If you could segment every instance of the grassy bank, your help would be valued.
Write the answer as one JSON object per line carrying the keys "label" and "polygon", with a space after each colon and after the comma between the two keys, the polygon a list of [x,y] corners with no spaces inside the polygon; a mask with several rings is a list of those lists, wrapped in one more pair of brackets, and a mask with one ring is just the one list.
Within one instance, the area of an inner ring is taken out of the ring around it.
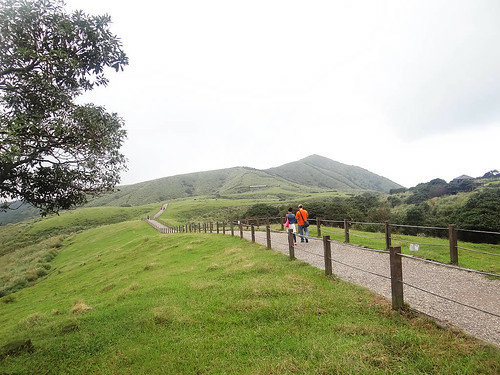
{"label": "grassy bank", "polygon": [[158,204],[139,207],[110,207],[88,208],[62,212],[60,216],[54,215],[43,219],[39,218],[26,221],[21,223],[4,226],[0,226],[0,297],[29,286],[39,278],[45,276],[51,268],[51,262],[57,255],[65,238],[74,233],[100,226],[144,217],[158,210]]}
{"label": "grassy bank", "polygon": [[462,335],[438,328],[429,320],[392,313],[389,304],[368,291],[336,279],[324,277],[321,271],[299,261],[291,261],[284,255],[234,237],[199,234],[160,235],[141,221],[121,223],[84,231],[64,241],[48,275],[35,285],[0,300],[0,346],[19,340],[32,340],[33,353],[23,352],[0,360],[0,373],[51,374],[175,374],[180,373],[219,374],[240,373],[244,374],[329,373],[352,374],[497,374],[500,370],[500,350]]}

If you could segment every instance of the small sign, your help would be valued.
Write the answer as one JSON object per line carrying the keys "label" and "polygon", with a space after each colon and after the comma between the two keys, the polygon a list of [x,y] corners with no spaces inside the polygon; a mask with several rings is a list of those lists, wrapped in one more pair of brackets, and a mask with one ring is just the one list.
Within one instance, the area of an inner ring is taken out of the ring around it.
{"label": "small sign", "polygon": [[410,246],[409,250],[412,251],[418,251],[419,249],[419,245],[417,244],[410,244]]}

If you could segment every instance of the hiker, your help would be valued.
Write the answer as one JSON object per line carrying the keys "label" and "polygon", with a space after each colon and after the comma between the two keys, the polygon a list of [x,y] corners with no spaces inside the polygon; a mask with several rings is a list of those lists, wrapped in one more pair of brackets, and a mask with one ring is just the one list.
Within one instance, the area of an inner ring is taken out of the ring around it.
{"label": "hiker", "polygon": [[304,209],[302,204],[298,205],[298,210],[295,216],[297,220],[299,228],[299,234],[301,238],[301,242],[303,243],[305,238],[305,242],[308,243],[308,234],[309,236],[308,229],[309,224],[308,221],[308,212]]}
{"label": "hiker", "polygon": [[295,215],[293,213],[293,208],[289,207],[288,212],[285,217],[285,218],[288,222],[288,229],[292,229],[293,233],[293,236],[294,246],[297,246],[296,235],[296,225],[295,225],[297,222]]}

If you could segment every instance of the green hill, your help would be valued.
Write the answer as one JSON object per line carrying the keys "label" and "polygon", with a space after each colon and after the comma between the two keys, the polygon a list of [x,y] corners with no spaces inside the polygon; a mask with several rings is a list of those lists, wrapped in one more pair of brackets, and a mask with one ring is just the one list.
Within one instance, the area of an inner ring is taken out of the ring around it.
{"label": "green hill", "polygon": [[370,190],[380,192],[388,192],[392,189],[402,186],[359,167],[348,166],[320,156],[314,155],[302,160],[279,167],[266,170],[262,170],[246,167],[238,167],[172,176],[120,187],[119,191],[94,200],[89,204],[93,206],[134,206],[180,198],[202,196],[242,198],[277,196],[285,196],[289,197],[299,194],[336,190],[343,191],[361,191]]}
{"label": "green hill", "polygon": [[119,191],[91,201],[89,205],[94,206],[125,206],[129,205],[134,206],[157,202],[161,202],[181,198],[203,196],[220,197],[225,196],[236,197],[259,197],[271,195],[290,195],[315,190],[314,188],[302,186],[296,183],[291,182],[263,171],[245,167],[235,167],[226,169],[178,175],[120,187]]}
{"label": "green hill", "polygon": [[368,190],[387,193],[392,189],[402,188],[402,186],[384,177],[375,174],[365,169],[355,166],[346,165],[318,155],[312,155],[301,160],[266,170],[268,173],[308,186],[314,186],[326,189],[333,189],[342,191],[357,190]]}
{"label": "green hill", "polygon": [[[216,198],[225,197],[236,199],[247,198],[265,198],[290,199],[312,193],[331,191],[364,191],[387,192],[401,186],[383,177],[377,175],[359,167],[349,166],[317,155],[313,155],[304,159],[278,167],[266,170],[262,170],[246,167],[239,167],[171,176],[130,185],[120,186],[116,192],[104,195],[89,202],[88,206],[137,206],[182,198],[207,196]],[[30,206],[26,205],[17,210],[0,213],[0,225],[18,222],[37,215],[37,211]]]}

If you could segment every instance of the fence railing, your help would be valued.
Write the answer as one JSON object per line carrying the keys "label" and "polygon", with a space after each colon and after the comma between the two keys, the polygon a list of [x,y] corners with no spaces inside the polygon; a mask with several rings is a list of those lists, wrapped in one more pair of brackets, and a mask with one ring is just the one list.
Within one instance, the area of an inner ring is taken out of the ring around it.
{"label": "fence railing", "polygon": [[[500,256],[500,254],[481,251],[458,246],[457,232],[466,230],[456,228],[452,223],[448,228],[438,227],[412,226],[398,224],[357,222],[345,220],[340,221],[315,219],[309,221],[315,223],[317,236],[312,239],[323,241],[323,255],[312,254],[323,257],[324,263],[325,275],[332,275],[333,271],[332,262],[333,262],[384,278],[391,280],[392,308],[399,311],[404,307],[403,285],[431,294],[438,297],[482,312],[489,315],[500,318],[500,315],[472,306],[408,283],[403,281],[402,257],[411,257],[401,252],[401,246],[393,246],[393,242],[399,242],[415,244],[415,241],[408,241],[397,235],[397,228],[410,228],[420,230],[447,231],[448,244],[416,243],[420,245],[449,247],[450,264],[440,263],[440,265],[500,278],[500,274],[468,269],[459,266],[458,249],[496,256]],[[273,217],[224,222],[194,222],[176,226],[170,226],[158,217],[167,206],[163,206],[161,211],[155,216],[155,220],[147,220],[149,224],[162,233],[187,232],[210,233],[238,235],[243,239],[245,230],[250,231],[251,242],[256,242],[256,231],[266,231],[266,247],[270,249],[272,245],[272,232],[288,233],[288,250],[290,260],[295,259],[295,248],[292,230],[285,230],[284,217]],[[363,250],[389,253],[390,271],[390,276],[378,274],[368,270],[344,263],[337,259],[332,259],[331,248],[332,241],[330,235],[322,235],[322,228],[337,229],[343,236],[343,242],[349,244],[352,236],[381,240],[385,240],[385,250],[363,249]],[[382,236],[362,236],[350,230],[354,226],[380,226]],[[415,260],[424,262],[439,263],[431,260],[410,256]],[[474,231],[474,232],[500,236],[500,232],[488,232]],[[271,225],[279,226],[281,230],[272,230]],[[154,224],[159,221],[160,225]]]}
{"label": "fence railing", "polygon": [[[322,238],[322,234],[323,228],[331,234],[342,235],[344,243],[352,243],[351,237],[354,237],[366,240],[383,240],[385,244],[385,250],[389,251],[392,246],[396,244],[409,244],[413,246],[442,247],[448,249],[450,263],[454,265],[459,265],[459,254],[458,250],[462,250],[492,256],[500,256],[500,254],[473,249],[459,245],[458,240],[458,232],[465,232],[482,233],[490,235],[498,235],[500,240],[500,232],[492,232],[457,229],[455,225],[451,224],[447,227],[415,226],[397,224],[393,224],[388,222],[380,223],[376,223],[358,222],[345,220],[341,221],[317,219],[308,220],[316,227],[317,238]],[[285,228],[285,222],[283,217],[267,217],[265,218],[257,218],[247,219],[231,222],[199,223],[191,223],[172,229],[179,232],[193,232],[198,231],[224,233],[229,230],[234,232],[234,226],[240,225],[248,231],[252,226],[258,230],[263,230],[266,226],[279,225],[284,232]],[[448,241],[446,244],[442,243],[432,243],[405,239],[398,229],[399,228],[411,229],[417,231],[429,230],[442,232]],[[361,235],[350,229],[362,226],[380,227],[380,232],[369,232],[374,234],[373,236]]]}

